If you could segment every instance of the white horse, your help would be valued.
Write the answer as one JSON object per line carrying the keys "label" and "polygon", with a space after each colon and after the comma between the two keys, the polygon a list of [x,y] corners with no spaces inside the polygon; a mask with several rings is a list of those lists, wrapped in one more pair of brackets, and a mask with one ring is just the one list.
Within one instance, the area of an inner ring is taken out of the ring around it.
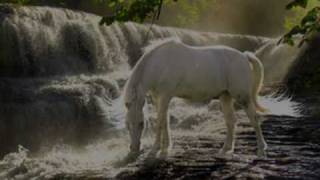
{"label": "white horse", "polygon": [[227,154],[232,154],[234,150],[234,144],[236,120],[233,105],[235,100],[242,105],[245,110],[256,133],[258,150],[258,156],[265,156],[265,151],[267,146],[263,136],[258,115],[255,111],[265,111],[257,102],[257,96],[263,81],[263,64],[251,53],[247,52],[243,53],[235,49],[223,46],[201,47],[195,47],[189,46],[175,39],[169,39],[156,44],[152,44],[145,52],[134,68],[131,76],[126,84],[124,100],[127,109],[126,120],[126,124],[129,131],[131,143],[129,156],[133,155],[137,157],[140,151],[140,141],[142,132],[144,127],[143,112],[143,108],[146,94],[151,96],[156,107],[158,116],[157,119],[156,138],[150,154],[154,157],[159,152],[161,157],[166,157],[170,146],[170,141],[168,117],[168,107],[170,100],[174,97],[178,97],[194,101],[208,101],[214,99],[220,99],[222,110],[224,114],[227,130],[226,139],[220,153]]}

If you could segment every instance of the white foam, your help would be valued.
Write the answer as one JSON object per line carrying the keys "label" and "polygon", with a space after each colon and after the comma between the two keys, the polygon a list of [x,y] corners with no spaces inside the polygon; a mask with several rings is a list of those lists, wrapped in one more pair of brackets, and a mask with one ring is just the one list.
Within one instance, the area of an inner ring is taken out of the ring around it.
{"label": "white foam", "polygon": [[302,105],[298,103],[293,101],[291,97],[283,94],[281,95],[269,94],[271,95],[264,96],[260,98],[260,102],[262,106],[267,108],[269,111],[269,112],[265,114],[272,115],[282,115],[289,116],[298,117],[302,116],[300,112],[301,112]]}

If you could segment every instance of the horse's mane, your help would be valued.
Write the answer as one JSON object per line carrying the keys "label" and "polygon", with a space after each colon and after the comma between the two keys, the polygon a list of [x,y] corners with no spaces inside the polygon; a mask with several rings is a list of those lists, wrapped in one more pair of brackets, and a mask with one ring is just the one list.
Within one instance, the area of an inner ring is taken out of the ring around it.
{"label": "horse's mane", "polygon": [[125,89],[125,94],[124,98],[125,102],[129,102],[133,99],[136,99],[139,95],[137,94],[142,92],[136,92],[140,90],[138,90],[138,84],[140,81],[143,71],[144,66],[146,62],[144,61],[143,61],[151,52],[164,45],[171,42],[180,43],[181,43],[181,40],[177,37],[173,37],[169,38],[161,39],[158,40],[150,41],[149,45],[143,48],[143,54],[133,69],[133,71],[129,79],[128,80],[124,89]]}

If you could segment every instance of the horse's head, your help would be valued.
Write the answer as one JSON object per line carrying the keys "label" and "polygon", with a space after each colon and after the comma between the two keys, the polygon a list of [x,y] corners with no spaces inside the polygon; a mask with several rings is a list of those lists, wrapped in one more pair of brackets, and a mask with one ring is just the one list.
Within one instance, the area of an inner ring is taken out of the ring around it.
{"label": "horse's head", "polygon": [[143,110],[144,100],[139,100],[135,99],[131,101],[126,101],[125,104],[127,110],[126,117],[126,125],[129,132],[130,137],[131,141],[130,148],[131,153],[138,153],[140,150],[140,140],[144,126],[144,119]]}

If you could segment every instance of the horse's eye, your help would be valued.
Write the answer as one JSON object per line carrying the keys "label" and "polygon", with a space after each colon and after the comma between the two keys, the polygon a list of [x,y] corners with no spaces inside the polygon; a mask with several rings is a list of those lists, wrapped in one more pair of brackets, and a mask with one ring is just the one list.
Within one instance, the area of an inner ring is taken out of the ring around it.
{"label": "horse's eye", "polygon": [[130,103],[128,102],[125,103],[126,108],[129,108],[130,107]]}
{"label": "horse's eye", "polygon": [[129,131],[130,129],[130,125],[126,120],[126,126]]}
{"label": "horse's eye", "polygon": [[144,124],[144,122],[139,122],[139,126],[142,127]]}

